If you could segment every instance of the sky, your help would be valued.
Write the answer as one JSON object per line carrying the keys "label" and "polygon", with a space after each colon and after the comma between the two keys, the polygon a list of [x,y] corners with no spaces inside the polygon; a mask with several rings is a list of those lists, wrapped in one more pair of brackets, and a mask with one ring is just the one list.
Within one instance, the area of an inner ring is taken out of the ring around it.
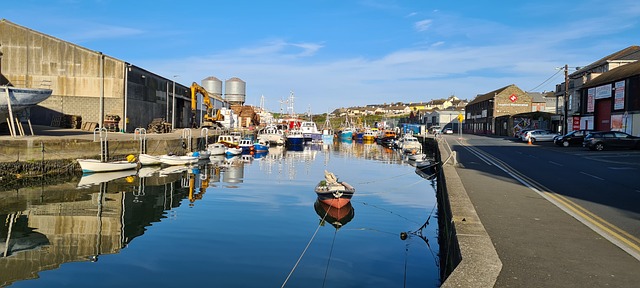
{"label": "sky", "polygon": [[513,84],[528,92],[554,91],[555,85],[564,82],[563,65],[568,65],[572,71],[632,45],[640,45],[640,0],[606,0],[563,1],[551,0],[522,1],[348,0],[285,1],[205,0],[200,1],[60,0],[22,0],[3,5],[0,18],[130,63],[186,86],[212,76],[224,81],[236,77],[246,82],[246,104],[259,106],[263,98],[265,108],[274,112],[287,111],[285,100],[294,95],[293,108],[298,113],[323,114],[339,108],[401,102],[417,103],[454,96],[471,101],[476,96]]}

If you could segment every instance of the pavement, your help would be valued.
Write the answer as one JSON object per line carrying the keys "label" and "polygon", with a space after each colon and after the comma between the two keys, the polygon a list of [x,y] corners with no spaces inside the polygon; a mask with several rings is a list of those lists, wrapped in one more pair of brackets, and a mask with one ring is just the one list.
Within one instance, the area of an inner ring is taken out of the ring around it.
{"label": "pavement", "polygon": [[443,160],[448,159],[443,166],[453,217],[462,256],[462,261],[445,281],[441,287],[640,287],[640,262],[565,212],[531,189],[514,180],[497,167],[488,165],[456,143],[456,136],[443,136],[439,146]]}

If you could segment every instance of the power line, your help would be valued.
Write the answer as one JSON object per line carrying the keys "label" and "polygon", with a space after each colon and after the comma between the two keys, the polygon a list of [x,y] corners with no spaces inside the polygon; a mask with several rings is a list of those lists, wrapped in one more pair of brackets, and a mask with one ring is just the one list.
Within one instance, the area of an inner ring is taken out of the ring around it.
{"label": "power line", "polygon": [[558,70],[551,76],[537,86],[532,89],[528,90],[529,91],[534,91],[539,88],[539,87],[543,85],[554,77],[559,73],[564,70],[560,69]]}

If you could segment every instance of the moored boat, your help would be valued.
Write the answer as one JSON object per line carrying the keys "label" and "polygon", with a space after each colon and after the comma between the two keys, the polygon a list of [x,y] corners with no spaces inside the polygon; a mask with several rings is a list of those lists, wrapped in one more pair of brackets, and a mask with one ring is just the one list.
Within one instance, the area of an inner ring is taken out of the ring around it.
{"label": "moored boat", "polygon": [[199,158],[195,156],[188,156],[166,155],[162,155],[159,160],[163,163],[161,164],[172,165],[188,165],[193,164],[198,162]]}
{"label": "moored boat", "polygon": [[302,131],[303,137],[305,142],[320,143],[322,140],[322,132],[319,131],[315,122],[311,121],[303,121],[300,126],[300,130]]}
{"label": "moored boat", "polygon": [[316,192],[319,200],[324,203],[336,208],[340,208],[343,207],[349,203],[352,197],[355,192],[355,188],[349,184],[345,182],[339,182],[336,176],[332,173],[325,170],[325,180],[320,181],[315,188],[315,192]]}
{"label": "moored boat", "polygon": [[75,159],[81,167],[83,173],[87,173],[106,172],[126,170],[132,169],[136,169],[138,164],[135,162],[135,158],[131,154],[132,161],[128,160],[107,162],[101,162],[100,160],[92,159]]}
{"label": "moored boat", "polygon": [[266,127],[258,132],[257,139],[260,140],[267,141],[272,145],[284,145],[286,140],[283,131],[279,129],[277,125],[267,125]]}
{"label": "moored boat", "polygon": [[152,155],[142,153],[138,155],[138,160],[142,166],[159,165],[163,162],[160,161],[160,156]]}
{"label": "moored boat", "polygon": [[257,141],[253,143],[254,151],[256,153],[268,152],[269,148],[270,145],[268,141],[261,140],[257,140]]}
{"label": "moored boat", "polygon": [[302,133],[303,132],[298,129],[294,129],[288,131],[285,136],[287,145],[292,146],[304,145],[304,137]]}
{"label": "moored boat", "polygon": [[215,143],[214,143],[207,145],[207,149],[210,153],[210,155],[224,155],[225,153],[226,147],[224,144],[217,142]]}

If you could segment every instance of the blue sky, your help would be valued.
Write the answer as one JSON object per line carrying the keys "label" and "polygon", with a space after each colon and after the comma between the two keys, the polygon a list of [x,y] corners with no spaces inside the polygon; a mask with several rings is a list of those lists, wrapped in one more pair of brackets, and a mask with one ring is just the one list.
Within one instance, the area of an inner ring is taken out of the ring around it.
{"label": "blue sky", "polygon": [[640,0],[531,1],[390,1],[385,0],[259,1],[188,1],[54,0],[46,1],[22,0],[3,5],[0,17],[15,23],[133,64],[168,78],[179,74],[177,81],[185,86],[213,75],[221,80],[237,77],[247,82],[247,104],[258,105],[263,95],[266,108],[275,112],[281,109],[280,100],[286,99],[292,90],[295,96],[294,106],[297,112],[325,113],[341,107],[400,102],[424,102],[453,95],[470,100],[476,96],[512,84],[526,91],[540,92],[554,90],[556,84],[563,82],[563,73],[556,69],[568,63],[569,67],[584,66],[631,45],[640,45]]}

